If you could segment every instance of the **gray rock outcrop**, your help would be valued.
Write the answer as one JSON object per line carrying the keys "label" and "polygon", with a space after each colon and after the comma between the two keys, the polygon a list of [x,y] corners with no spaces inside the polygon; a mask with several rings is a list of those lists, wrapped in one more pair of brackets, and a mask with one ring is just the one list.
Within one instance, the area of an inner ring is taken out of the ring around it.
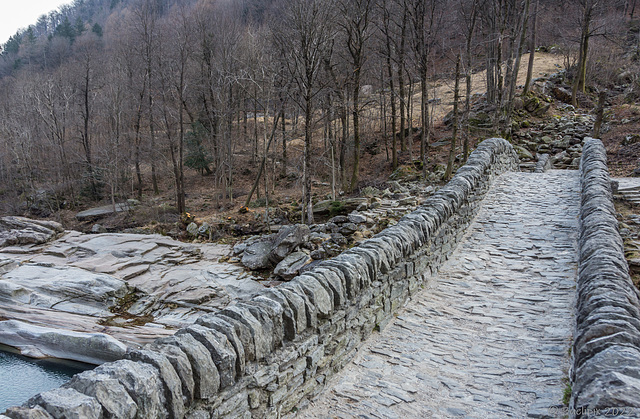
{"label": "gray rock outcrop", "polygon": [[[229,253],[229,246],[210,244],[187,244],[159,235],[115,234],[84,234],[77,232],[66,232],[62,237],[40,244],[14,245],[0,249],[0,319],[20,320],[30,324],[49,327],[53,329],[105,333],[128,345],[146,344],[157,338],[173,334],[175,329],[191,324],[201,315],[223,308],[238,298],[245,298],[264,287],[237,265],[218,262]],[[57,224],[50,224],[56,232],[63,230]],[[21,219],[19,224],[12,220],[11,226],[24,225]],[[39,356],[35,347],[31,353]],[[15,229],[9,233],[16,237]]]}
{"label": "gray rock outcrop", "polygon": [[0,248],[7,246],[14,245],[42,244],[51,240],[57,235],[63,232],[64,230],[61,224],[51,221],[46,221],[32,220],[27,218],[14,216],[0,217]]}
{"label": "gray rock outcrop", "polygon": [[242,252],[242,264],[246,267],[253,270],[270,269],[309,240],[310,230],[308,226],[303,224],[282,226],[278,232],[264,237],[258,238],[243,246],[236,246],[233,251]]}
{"label": "gray rock outcrop", "polygon": [[0,321],[0,343],[17,348],[25,355],[36,358],[50,357],[73,360],[93,364],[99,364],[120,359],[126,354],[126,345],[110,336],[102,333],[84,333],[37,326],[14,320]]}

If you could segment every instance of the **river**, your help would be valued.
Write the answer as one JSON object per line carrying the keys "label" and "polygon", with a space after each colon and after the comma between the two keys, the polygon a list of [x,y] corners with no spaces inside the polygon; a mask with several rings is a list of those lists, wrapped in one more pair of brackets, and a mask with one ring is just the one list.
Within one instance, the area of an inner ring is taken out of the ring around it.
{"label": "river", "polygon": [[36,394],[59,387],[66,382],[75,374],[85,370],[94,368],[96,366],[69,361],[45,359],[32,359],[0,349],[0,397],[0,413],[10,407],[20,405]]}

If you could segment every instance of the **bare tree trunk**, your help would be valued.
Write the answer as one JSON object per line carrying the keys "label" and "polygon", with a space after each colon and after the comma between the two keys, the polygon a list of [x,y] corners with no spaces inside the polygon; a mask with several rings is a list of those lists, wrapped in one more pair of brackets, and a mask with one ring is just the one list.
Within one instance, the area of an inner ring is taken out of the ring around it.
{"label": "bare tree trunk", "polygon": [[254,91],[253,89],[254,94],[253,98],[254,106],[253,108],[254,112],[253,118],[254,122],[254,143],[252,161],[253,162],[257,161],[258,153],[258,121],[257,117],[258,109],[257,92],[257,88],[254,83]]}
{"label": "bare tree trunk", "polygon": [[579,55],[577,72],[574,78],[572,89],[572,102],[573,106],[577,106],[577,94],[580,90],[584,94],[586,82],[586,71],[588,54],[589,40],[591,35],[590,30],[590,26],[594,7],[596,3],[592,0],[585,0],[582,22]]}
{"label": "bare tree trunk", "polygon": [[271,144],[275,136],[277,129],[279,120],[283,112],[281,111],[275,114],[275,118],[272,129],[271,134],[266,144],[263,157],[260,165],[253,185],[245,201],[244,206],[247,207],[250,203],[253,195],[258,188],[262,174],[266,165],[267,154],[269,150]]}
{"label": "bare tree trunk", "polygon": [[352,171],[352,175],[349,190],[352,193],[355,189],[358,183],[360,164],[360,151],[361,147],[360,140],[360,111],[359,107],[360,73],[359,67],[356,71],[357,75],[355,77],[353,93],[353,100],[354,106],[352,110],[353,122],[354,150],[354,157]]}
{"label": "bare tree trunk", "polygon": [[90,180],[91,194],[92,199],[97,200],[98,198],[98,194],[92,159],[91,146],[91,140],[89,126],[91,116],[90,111],[90,93],[91,73],[90,56],[87,56],[86,58],[83,88],[82,90],[83,96],[83,125],[82,142],[85,153],[86,162],[88,175]]}
{"label": "bare tree trunk", "polygon": [[281,176],[286,177],[288,161],[287,163],[287,151],[286,130],[286,126],[284,106],[282,100],[282,107],[280,111],[281,126],[282,142],[282,159]]}
{"label": "bare tree trunk", "polygon": [[539,0],[537,0],[534,9],[532,25],[532,31],[530,39],[530,52],[528,64],[527,75],[525,84],[523,90],[523,96],[527,95],[530,88],[531,83],[533,74],[533,68],[534,64],[536,47],[537,43],[537,19],[539,3]]}
{"label": "bare tree trunk", "polygon": [[404,68],[405,64],[404,61],[405,51],[408,14],[406,6],[405,7],[402,23],[401,32],[400,47],[398,51],[398,68],[397,72],[399,92],[400,110],[400,137],[401,151],[406,151],[407,147],[405,140],[406,123],[405,119],[406,95],[404,77]]}
{"label": "bare tree trunk", "polygon": [[150,137],[151,143],[150,141],[152,156],[151,160],[152,180],[152,185],[155,195],[159,195],[159,190],[157,177],[156,158],[156,142],[155,125],[153,113],[153,96],[149,93],[149,121]]}
{"label": "bare tree trunk", "polygon": [[463,154],[464,162],[467,161],[469,154],[470,126],[470,115],[472,83],[472,68],[473,64],[472,59],[472,44],[478,13],[478,4],[477,0],[473,1],[466,39],[466,85],[465,106],[466,126],[466,130],[463,147]]}
{"label": "bare tree trunk", "polygon": [[[137,194],[138,198],[142,198],[143,183],[142,185],[141,160],[141,133],[140,135],[141,125],[142,105],[140,101],[136,115],[136,121],[134,126],[135,134],[135,157],[135,169],[137,180]],[[142,98],[139,99],[142,101]]]}
{"label": "bare tree trunk", "polygon": [[449,154],[447,167],[444,176],[445,180],[449,180],[452,174],[455,157],[458,128],[458,114],[459,92],[460,69],[461,59],[460,54],[458,54],[457,59],[456,65],[455,80],[454,95],[453,116],[453,129]]}
{"label": "bare tree trunk", "polygon": [[346,184],[346,152],[349,135],[349,125],[346,99],[343,95],[343,102],[340,108],[340,114],[342,133],[340,148],[339,162],[340,168],[340,175],[341,183],[344,187]]}
{"label": "bare tree trunk", "polygon": [[593,135],[594,138],[600,138],[600,133],[603,120],[605,104],[607,95],[607,91],[601,91],[599,94],[599,99],[596,111],[596,119],[594,124]]}
{"label": "bare tree trunk", "polygon": [[385,38],[386,46],[386,62],[389,84],[390,95],[391,117],[392,154],[392,169],[394,170],[398,167],[397,146],[397,131],[396,122],[397,116],[394,81],[393,69],[391,61],[391,55],[390,34],[386,34]]}
{"label": "bare tree trunk", "polygon": [[312,110],[313,112],[311,92],[308,92],[305,102],[305,134],[304,153],[303,176],[303,219],[306,212],[306,218],[305,222],[309,224],[313,224],[312,194],[311,191],[311,159],[312,137]]}

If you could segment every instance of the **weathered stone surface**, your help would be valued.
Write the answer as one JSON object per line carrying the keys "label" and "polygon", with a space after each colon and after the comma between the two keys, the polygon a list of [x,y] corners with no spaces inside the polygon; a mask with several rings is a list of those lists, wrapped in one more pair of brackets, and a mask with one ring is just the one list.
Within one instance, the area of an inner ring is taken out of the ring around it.
{"label": "weathered stone surface", "polygon": [[[106,333],[127,344],[144,345],[156,338],[173,334],[173,329],[193,323],[203,313],[226,307],[233,299],[247,297],[264,288],[239,266],[218,261],[229,251],[229,246],[209,244],[189,244],[158,235],[124,234],[86,234],[70,231],[53,241],[40,245],[26,245],[0,248],[0,318],[19,320],[38,325],[67,330]],[[142,323],[150,318],[154,323]],[[129,313],[120,315],[123,308]]]}
{"label": "weathered stone surface", "polygon": [[345,200],[337,201],[338,203],[334,205],[334,201],[329,200],[317,202],[313,207],[314,215],[321,216],[327,216],[332,212],[332,208],[339,208],[340,212],[348,213],[357,209],[364,204],[368,204],[368,198],[350,198]]}
{"label": "weathered stone surface", "polygon": [[91,397],[95,398],[101,405],[106,415],[116,418],[131,419],[135,418],[137,414],[137,406],[123,385],[116,379],[109,375],[94,371],[86,371],[74,376],[66,386]]}
{"label": "weathered stone surface", "polygon": [[[316,397],[327,379],[354,358],[362,341],[377,327],[381,330],[393,317],[393,312],[420,287],[451,253],[479,208],[481,198],[497,174],[517,167],[517,157],[507,141],[492,138],[480,145],[450,183],[425,201],[425,206],[368,242],[332,260],[319,263],[308,272],[279,287],[208,316],[170,338],[160,339],[148,348],[173,345],[189,359],[194,380],[195,402],[185,417],[241,417],[277,415]],[[439,396],[451,398],[435,406],[453,406],[458,399],[469,401],[485,396],[477,392],[461,396],[455,392],[456,373],[467,367],[461,362],[478,357],[493,363],[498,359],[506,364],[500,366],[512,372],[515,363],[492,352],[526,329],[528,334],[535,323],[526,309],[540,305],[540,299],[525,298],[538,292],[523,292],[512,272],[530,272],[532,268],[512,271],[514,258],[499,259],[489,251],[482,257],[453,261],[453,269],[463,269],[459,276],[442,280],[440,293],[436,287],[427,292],[428,298],[408,314],[397,317],[404,323],[391,343],[374,353],[389,359],[390,374],[378,375],[376,359],[367,359],[359,365],[374,374],[365,378],[374,383],[383,375],[386,379],[373,386],[363,385],[359,389],[375,388],[376,392],[367,404],[377,415],[394,416],[388,408],[403,403],[402,415],[409,417],[434,416],[435,407],[419,410],[416,401],[429,398],[434,404]],[[103,365],[99,371],[120,382],[137,405],[139,417],[165,417],[176,412],[175,406],[167,410],[174,398],[166,388],[166,370],[171,368],[182,381],[188,370],[181,362],[174,362],[164,353],[141,358],[142,362],[121,361]],[[498,237],[490,236],[493,252],[506,252],[503,246],[510,243],[500,235],[514,224],[510,219],[516,211],[510,207],[497,218],[500,222],[487,224],[486,231],[497,227]],[[435,377],[447,383],[426,391],[406,374],[443,365],[439,374],[429,370],[419,380]],[[499,393],[493,411],[473,410],[482,417],[514,412],[514,399]],[[483,368],[468,389],[490,388],[495,368]],[[503,266],[485,282],[477,277],[482,263]],[[508,332],[486,328],[492,314],[509,312],[501,318]],[[501,338],[479,353],[472,346],[489,339],[477,340],[478,333]],[[221,386],[208,395],[202,380],[209,375],[215,376]],[[545,362],[554,363],[556,350],[548,345],[539,351]],[[245,352],[245,375],[235,380],[240,370],[239,347]],[[125,374],[138,368],[146,370],[133,373],[135,377],[146,375],[146,387]],[[281,243],[294,244],[296,234],[283,234]],[[385,194],[399,200],[408,198],[406,191]],[[571,265],[564,253],[559,261],[553,260],[548,264]],[[544,250],[538,249],[531,260],[546,260]],[[554,225],[549,229],[562,235],[567,227]],[[540,375],[540,385],[550,385],[548,375]],[[443,328],[454,333],[441,343]],[[545,324],[554,336],[565,332]],[[414,341],[424,337],[428,343],[419,348]],[[537,277],[528,286],[547,283]],[[334,403],[321,414],[337,411]],[[514,254],[533,249],[516,247]],[[474,241],[470,246],[476,252],[481,246]],[[508,324],[514,316],[523,323]],[[522,320],[510,311],[526,314]],[[181,391],[188,395],[189,389],[182,383]],[[461,348],[471,352],[460,358]],[[496,290],[495,294],[485,292],[488,286]],[[545,234],[532,229],[526,234]],[[517,348],[530,348],[528,341]],[[520,203],[507,200],[516,209]],[[201,365],[197,351],[204,353]],[[403,381],[398,385],[392,382],[396,377]],[[504,193],[498,191],[497,198],[504,199]],[[553,277],[554,288],[561,281]],[[151,412],[156,405],[163,411]],[[474,344],[460,345],[468,339]],[[488,307],[479,302],[492,301]],[[554,364],[549,369],[562,370]],[[339,399],[344,392],[335,392]],[[341,225],[352,221],[346,218]]]}
{"label": "weathered stone surface", "polygon": [[57,235],[63,232],[64,230],[61,224],[51,221],[45,221],[33,220],[22,217],[10,216],[0,217],[0,248],[12,245],[37,244],[42,244],[51,240]]}
{"label": "weathered stone surface", "polygon": [[358,224],[363,224],[367,222],[367,217],[356,211],[354,211],[348,215],[348,219],[351,223]]}
{"label": "weathered stone surface", "polygon": [[5,412],[6,416],[12,419],[52,419],[53,417],[45,410],[40,406],[35,406],[32,408],[21,406],[23,407],[11,407]]}
{"label": "weathered stone surface", "polygon": [[[292,305],[280,290],[272,289],[266,291],[258,297],[262,298],[269,299],[280,305],[282,309],[282,318],[284,333],[284,339],[291,341],[295,339],[298,329],[298,309],[304,311],[304,304],[300,299],[299,303],[303,307],[292,307]],[[304,314],[301,315],[302,320],[304,323],[305,318]]]}
{"label": "weathered stone surface", "polygon": [[195,385],[193,375],[193,371],[188,357],[185,352],[175,345],[163,344],[156,342],[152,343],[154,344],[146,345],[145,349],[157,352],[161,354],[167,358],[173,367],[178,376],[181,383],[183,399],[184,404],[187,405],[194,399],[194,389]]}
{"label": "weathered stone surface", "polygon": [[244,250],[241,261],[244,266],[250,269],[255,270],[266,269],[272,266],[272,263],[269,257],[273,246],[270,239],[265,239],[253,243],[247,246]]}
{"label": "weathered stone surface", "polygon": [[277,233],[264,237],[252,240],[245,245],[235,247],[233,251],[242,252],[242,264],[246,267],[253,270],[266,269],[276,265],[291,253],[297,250],[300,245],[309,241],[310,231],[309,226],[302,224],[288,225],[281,227]]}
{"label": "weathered stone surface", "polygon": [[154,344],[161,345],[173,345],[177,347],[186,354],[189,360],[193,374],[194,386],[194,398],[198,400],[206,400],[211,398],[216,395],[220,387],[220,379],[218,371],[207,348],[193,337],[191,334],[182,334],[180,335],[158,339]]}
{"label": "weathered stone surface", "polygon": [[295,224],[297,225],[283,226],[278,233],[274,236],[273,243],[273,248],[270,254],[270,257],[273,263],[277,263],[291,253],[301,245],[309,240],[310,231],[308,226],[304,224]]}
{"label": "weathered stone surface", "polygon": [[169,417],[166,405],[163,384],[157,369],[149,364],[135,362],[128,360],[122,360],[111,363],[104,364],[94,369],[95,373],[113,378],[121,383],[125,388],[137,406],[137,417],[145,417],[164,418]]}
{"label": "weathered stone surface", "polygon": [[205,346],[210,353],[213,360],[218,370],[220,378],[220,385],[222,389],[231,385],[235,382],[235,375],[236,354],[232,346],[223,334],[213,329],[210,329],[200,325],[192,325],[177,332],[176,337],[185,334],[189,334]]}
{"label": "weathered stone surface", "polygon": [[186,230],[191,236],[196,237],[198,234],[198,225],[194,222],[190,222],[186,229]]}
{"label": "weathered stone surface", "polygon": [[24,264],[4,274],[0,283],[0,299],[38,307],[94,316],[110,316],[109,307],[116,305],[118,299],[123,297],[129,292],[126,282],[105,274],[99,274],[72,267],[53,267],[30,264]]}
{"label": "weathered stone surface", "polygon": [[236,330],[243,344],[247,360],[262,360],[270,352],[271,344],[270,330],[264,330],[264,326],[246,308],[235,305],[227,307],[218,314],[233,319]]}
{"label": "weathered stone surface", "polygon": [[127,346],[108,335],[100,333],[83,333],[37,326],[13,320],[0,322],[0,343],[20,349],[25,355],[38,358],[51,357],[74,360],[87,363],[96,364],[120,359],[124,356]]}
{"label": "weathered stone surface", "polygon": [[[95,220],[114,213],[114,205],[107,205],[104,206],[93,208],[80,212],[76,214],[76,219],[79,221]],[[115,205],[115,210],[116,213],[128,211],[132,206],[127,202],[124,203],[119,203]]]}
{"label": "weathered stone surface", "polygon": [[[276,300],[273,299],[266,296],[258,295],[251,300],[247,305],[247,307],[257,319],[258,316],[265,317],[265,314],[273,324],[272,343],[274,348],[279,347],[284,338],[284,327],[283,322],[284,308],[282,304]],[[252,306],[256,308],[251,309]]]}
{"label": "weathered stone surface", "polygon": [[145,363],[154,366],[158,371],[164,387],[164,393],[170,415],[175,418],[180,418],[184,416],[185,408],[183,397],[181,380],[167,357],[160,353],[149,350],[130,350],[127,351],[126,358],[141,363]]}
{"label": "weathered stone surface", "polygon": [[226,321],[222,318],[214,314],[210,314],[200,317],[195,323],[215,330],[223,334],[224,334],[232,345],[237,355],[236,362],[236,376],[239,377],[244,373],[246,362],[244,347],[234,325]]}
{"label": "weathered stone surface", "polygon": [[[331,365],[337,367],[353,359],[323,393],[295,414],[296,419],[321,417],[327,413],[342,417],[557,417],[549,412],[561,401],[565,385],[563,371],[568,369],[577,258],[576,249],[580,184],[576,172],[550,171],[542,174],[507,173],[496,179],[462,240],[446,262],[440,265],[437,274],[427,276],[428,289],[412,295],[410,303],[394,317],[385,306],[395,299],[402,300],[402,280],[389,281],[390,292],[385,294],[383,274],[369,286],[363,287],[346,309],[346,320],[352,331],[338,345],[314,346],[307,356],[307,367],[323,362],[322,353],[329,354]],[[392,301],[381,302],[378,316],[370,316],[369,307],[351,310],[374,284],[381,288],[380,293]],[[372,340],[355,351],[354,334],[368,329],[371,317],[383,328],[387,315],[392,321]],[[434,254],[420,253],[416,260],[436,257],[453,238],[443,237],[443,242],[431,248]],[[446,216],[439,223],[449,226]],[[460,199],[449,193],[450,201]],[[374,264],[369,256],[365,264]]]}
{"label": "weathered stone surface", "polygon": [[95,398],[87,396],[70,388],[60,388],[41,393],[27,401],[27,405],[31,406],[40,405],[50,414],[55,418],[84,419],[99,419],[103,416],[103,411],[101,406]]}
{"label": "weathered stone surface", "polygon": [[306,253],[297,251],[299,252],[294,252],[286,256],[283,260],[278,263],[274,269],[274,274],[286,280],[290,280],[294,277],[299,274],[300,270],[304,265],[310,261],[310,257]]}
{"label": "weathered stone surface", "polygon": [[295,332],[296,335],[306,329],[307,325],[307,317],[305,301],[302,296],[290,290],[288,290],[283,287],[279,287],[278,291],[282,294],[292,311],[293,317],[293,323],[292,325],[294,329],[291,333]]}

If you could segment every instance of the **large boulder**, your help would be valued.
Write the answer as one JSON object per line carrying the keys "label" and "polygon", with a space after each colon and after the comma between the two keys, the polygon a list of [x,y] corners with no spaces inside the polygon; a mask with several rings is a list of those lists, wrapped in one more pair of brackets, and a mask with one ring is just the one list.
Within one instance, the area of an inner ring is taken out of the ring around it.
{"label": "large boulder", "polygon": [[308,263],[311,259],[306,253],[302,252],[293,252],[282,260],[274,269],[274,274],[286,280],[290,280],[299,274],[302,267]]}
{"label": "large boulder", "polygon": [[23,217],[8,216],[0,218],[0,248],[12,245],[35,244],[42,244],[51,240],[64,231],[62,225],[56,222],[48,221],[33,220]]}
{"label": "large boulder", "polygon": [[134,203],[132,200],[126,202],[113,205],[109,205],[93,208],[80,212],[76,216],[77,221],[85,221],[98,219],[112,214],[117,213],[128,211],[131,209]]}
{"label": "large boulder", "polygon": [[297,224],[282,227],[278,233],[277,232],[273,239],[273,248],[270,254],[270,258],[273,263],[278,263],[294,251],[301,245],[309,241],[310,230],[308,226],[303,224]]}
{"label": "large boulder", "polygon": [[357,209],[363,205],[367,205],[369,201],[367,198],[348,198],[340,201],[327,200],[316,203],[313,207],[314,216],[325,216],[343,214],[349,213]]}
{"label": "large boulder", "polygon": [[244,249],[243,255],[241,261],[244,266],[252,270],[266,269],[272,266],[271,262],[269,258],[270,253],[273,248],[273,244],[271,241],[270,237],[265,237],[264,239],[253,242]]}
{"label": "large boulder", "polygon": [[311,232],[308,226],[303,224],[290,225],[283,226],[279,232],[256,240],[249,244],[244,249],[241,261],[244,266],[252,270],[267,269],[276,265],[286,257],[297,249],[303,244],[308,242],[310,237]]}
{"label": "large boulder", "polygon": [[557,86],[553,87],[551,92],[555,98],[567,104],[571,104],[572,102],[572,95],[570,91],[561,87]]}

